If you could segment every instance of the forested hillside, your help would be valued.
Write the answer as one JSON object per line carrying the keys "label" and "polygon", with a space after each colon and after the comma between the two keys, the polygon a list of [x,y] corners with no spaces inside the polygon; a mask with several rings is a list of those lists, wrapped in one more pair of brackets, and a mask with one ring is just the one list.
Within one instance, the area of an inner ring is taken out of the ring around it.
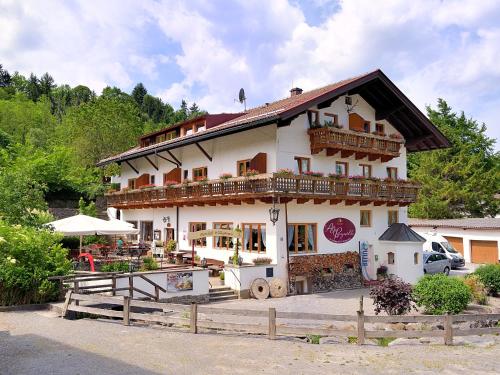
{"label": "forested hillside", "polygon": [[40,220],[46,220],[41,213],[47,209],[46,197],[59,196],[83,197],[91,200],[103,191],[103,176],[112,174],[114,170],[101,170],[95,167],[95,163],[102,158],[122,151],[136,144],[139,135],[202,114],[195,102],[189,106],[185,100],[178,109],[149,94],[141,83],[137,84],[130,94],[116,87],[107,87],[99,94],[83,85],[72,87],[63,83],[56,83],[48,72],[39,77],[31,73],[28,78],[16,72],[10,73],[0,65],[0,212],[3,220],[12,224],[36,224]]}

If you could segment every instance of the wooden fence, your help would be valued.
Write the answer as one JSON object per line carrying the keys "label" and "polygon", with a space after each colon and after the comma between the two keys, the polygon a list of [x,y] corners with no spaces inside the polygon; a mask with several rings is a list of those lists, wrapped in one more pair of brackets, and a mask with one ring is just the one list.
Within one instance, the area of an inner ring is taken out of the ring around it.
{"label": "wooden fence", "polygon": [[[167,324],[196,333],[200,328],[204,329],[243,332],[253,334],[267,335],[269,339],[275,339],[280,336],[306,337],[312,335],[349,337],[356,338],[358,345],[363,345],[368,338],[403,338],[442,337],[445,345],[453,345],[453,336],[462,336],[500,333],[500,327],[476,328],[465,329],[454,327],[453,323],[491,320],[495,321],[500,320],[500,314],[450,315],[398,316],[366,316],[362,310],[355,315],[340,315],[313,313],[291,312],[280,312],[273,308],[266,310],[228,309],[195,304],[185,305],[136,300],[128,296],[120,297],[80,294],[70,290],[66,295],[62,313],[63,318],[67,315],[68,311],[72,311],[114,318],[122,319],[124,325],[130,325],[131,321],[141,321]],[[404,323],[441,324],[443,329],[430,326],[426,330],[416,326],[414,330],[393,330],[377,329],[366,326],[373,323],[386,324]],[[222,322],[211,320],[210,315],[214,317],[225,316],[251,317],[264,319],[267,324]],[[152,309],[161,310],[165,315],[152,314],[147,312],[132,312],[133,308]],[[296,320],[318,323],[330,324],[330,326],[307,326],[295,324]],[[335,328],[331,326],[332,322],[352,322],[352,328]],[[95,305],[105,305],[122,306],[124,311],[118,311],[103,307],[95,307]],[[80,301],[94,306],[82,305]],[[295,322],[290,324],[282,320]]]}

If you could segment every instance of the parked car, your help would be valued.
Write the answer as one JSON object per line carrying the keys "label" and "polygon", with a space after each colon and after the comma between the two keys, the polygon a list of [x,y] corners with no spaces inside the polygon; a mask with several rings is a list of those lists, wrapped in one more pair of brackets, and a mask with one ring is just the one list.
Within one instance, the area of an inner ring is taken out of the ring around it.
{"label": "parked car", "polygon": [[446,238],[434,232],[430,232],[421,234],[426,240],[423,246],[424,251],[428,252],[431,251],[437,252],[445,255],[451,262],[451,268],[453,269],[465,266],[465,260],[461,254],[450,244]]}
{"label": "parked car", "polygon": [[423,252],[424,268],[424,274],[430,274],[443,273],[448,276],[451,269],[451,260],[444,254],[436,252]]}

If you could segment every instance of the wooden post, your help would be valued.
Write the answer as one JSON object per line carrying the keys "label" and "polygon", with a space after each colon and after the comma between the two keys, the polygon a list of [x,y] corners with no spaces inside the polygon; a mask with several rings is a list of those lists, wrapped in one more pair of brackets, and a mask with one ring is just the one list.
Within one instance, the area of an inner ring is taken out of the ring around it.
{"label": "wooden post", "polygon": [[157,301],[158,303],[159,299],[159,293],[160,291],[158,286],[156,284],[155,289],[155,301]]}
{"label": "wooden post", "polygon": [[128,296],[124,296],[123,313],[123,324],[128,326],[129,324],[130,326],[130,304],[131,298]]}
{"label": "wooden post", "polygon": [[453,345],[453,336],[452,319],[452,315],[448,312],[444,317],[444,344],[447,345]]}
{"label": "wooden post", "polygon": [[363,299],[364,298],[362,294],[360,297],[359,305],[360,304],[359,310],[360,312],[364,312]]}
{"label": "wooden post", "polygon": [[112,276],[112,296],[116,296],[116,276],[114,273]]}
{"label": "wooden post", "polygon": [[191,305],[190,320],[190,329],[191,333],[196,334],[197,332],[197,304],[193,302]]}
{"label": "wooden post", "polygon": [[357,345],[364,345],[365,341],[365,335],[364,322],[365,320],[363,311],[357,311],[357,317],[358,315],[357,324]]}
{"label": "wooden post", "polygon": [[269,339],[273,340],[276,339],[276,309],[274,308],[269,308]]}
{"label": "wooden post", "polygon": [[68,308],[71,301],[72,292],[70,289],[66,294],[65,298],[65,302],[64,302],[62,311],[61,316],[62,318],[66,317]]}
{"label": "wooden post", "polygon": [[129,297],[132,298],[133,298],[133,276],[129,276]]}
{"label": "wooden post", "polygon": [[[79,283],[80,282],[76,281],[74,283],[74,293],[78,294],[80,292],[79,289]],[[75,300],[75,305],[79,306],[79,301],[77,300]]]}

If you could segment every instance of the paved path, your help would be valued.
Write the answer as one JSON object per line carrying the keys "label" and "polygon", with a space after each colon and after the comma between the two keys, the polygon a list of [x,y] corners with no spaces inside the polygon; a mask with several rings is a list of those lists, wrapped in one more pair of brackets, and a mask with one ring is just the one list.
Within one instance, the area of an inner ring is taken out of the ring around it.
{"label": "paved path", "polygon": [[18,312],[14,313],[0,313],[0,374],[5,375],[77,375],[95,375],[212,374],[222,375],[228,374],[409,374],[500,374],[500,348],[498,344],[488,348],[429,346],[408,346],[388,347],[344,345],[316,345],[284,339],[273,341],[260,337],[203,334],[195,335],[169,330],[165,328],[125,327],[115,321],[87,320],[70,321],[61,319],[48,312]]}

